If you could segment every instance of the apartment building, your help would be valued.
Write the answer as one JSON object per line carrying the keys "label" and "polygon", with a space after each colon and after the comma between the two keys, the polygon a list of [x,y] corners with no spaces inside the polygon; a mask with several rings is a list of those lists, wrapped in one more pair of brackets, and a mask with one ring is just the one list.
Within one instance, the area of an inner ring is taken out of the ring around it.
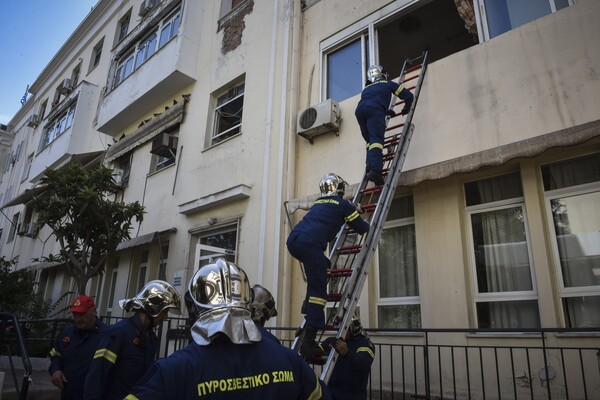
{"label": "apartment building", "polygon": [[[219,255],[241,264],[253,283],[261,283],[276,295],[279,312],[277,326],[298,326],[305,287],[300,266],[285,250],[286,235],[318,195],[318,181],[327,172],[336,172],[354,185],[364,174],[364,143],[353,115],[369,64],[381,64],[396,78],[404,61],[429,50],[430,61],[413,120],[415,129],[400,182],[359,304],[364,325],[370,328],[586,328],[600,325],[600,45],[600,3],[594,0],[534,0],[527,2],[476,0],[263,0],[101,0],[32,84],[30,100],[9,123],[14,163],[6,163],[0,187],[3,214],[0,255],[19,256],[19,267],[37,270],[41,290],[54,300],[74,285],[58,266],[30,261],[58,250],[50,230],[35,225],[35,216],[27,206],[44,171],[75,160],[85,163],[103,162],[113,167],[122,189],[116,196],[126,202],[139,201],[147,208],[144,221],[132,230],[132,239],[119,245],[119,258],[89,285],[103,315],[122,315],[116,301],[134,294],[146,280],[159,278],[171,281],[182,293],[195,268]],[[557,341],[595,344],[593,336],[555,337]],[[465,337],[458,342],[485,344],[499,337]],[[308,109],[313,119],[301,119]]]}

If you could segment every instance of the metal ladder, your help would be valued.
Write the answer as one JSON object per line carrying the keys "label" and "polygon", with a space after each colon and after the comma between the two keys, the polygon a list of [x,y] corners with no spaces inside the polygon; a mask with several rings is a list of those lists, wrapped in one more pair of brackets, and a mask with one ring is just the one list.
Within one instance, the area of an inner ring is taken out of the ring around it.
{"label": "metal ladder", "polygon": [[[356,204],[361,203],[364,214],[361,216],[370,223],[371,227],[367,235],[359,235],[346,225],[342,226],[329,256],[332,266],[330,272],[327,301],[337,307],[336,313],[329,318],[325,330],[337,330],[336,338],[344,338],[350,326],[354,312],[367,277],[370,260],[375,251],[394,196],[396,186],[414,129],[412,120],[427,67],[428,54],[426,50],[422,55],[414,59],[405,60],[398,82],[413,92],[414,98],[412,106],[403,123],[389,123],[401,116],[387,117],[383,156],[384,166],[382,173],[385,181],[383,186],[370,185],[365,173],[352,202]],[[331,351],[323,367],[321,378],[324,382],[328,382],[338,357],[338,352]],[[299,351],[302,341],[304,324],[304,320],[292,345],[293,350]],[[405,104],[394,96],[391,101],[389,109]],[[415,87],[407,85],[416,79]],[[323,360],[312,360],[317,363]]]}

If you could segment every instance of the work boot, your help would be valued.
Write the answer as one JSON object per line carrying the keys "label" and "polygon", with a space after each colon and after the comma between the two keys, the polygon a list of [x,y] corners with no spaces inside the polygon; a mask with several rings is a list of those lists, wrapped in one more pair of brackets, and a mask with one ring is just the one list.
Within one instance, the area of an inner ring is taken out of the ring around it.
{"label": "work boot", "polygon": [[381,172],[372,170],[368,172],[366,176],[369,181],[372,181],[375,185],[380,186],[384,185],[384,179]]}
{"label": "work boot", "polygon": [[326,354],[322,347],[316,342],[317,328],[308,325],[305,327],[305,331],[300,352],[303,358],[308,361],[313,359],[317,357],[321,357]]}

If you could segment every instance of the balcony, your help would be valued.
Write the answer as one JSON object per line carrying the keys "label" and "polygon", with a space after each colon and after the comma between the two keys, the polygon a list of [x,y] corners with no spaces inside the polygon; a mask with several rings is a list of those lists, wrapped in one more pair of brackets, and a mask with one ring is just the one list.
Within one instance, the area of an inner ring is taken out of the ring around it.
{"label": "balcony", "polygon": [[115,71],[109,76],[105,95],[100,101],[97,130],[113,135],[121,132],[129,125],[136,121],[195,81],[195,70],[198,48],[198,43],[191,40],[200,36],[195,25],[190,17],[198,12],[196,2],[187,2],[182,10],[178,33],[167,42],[158,44],[147,58],[139,62],[138,55],[148,43],[152,31],[162,35],[163,25],[178,8],[180,1],[163,1],[141,22],[113,52],[122,60],[125,54],[130,54],[135,65],[126,77],[115,79],[114,75],[118,73],[118,65],[113,66]]}

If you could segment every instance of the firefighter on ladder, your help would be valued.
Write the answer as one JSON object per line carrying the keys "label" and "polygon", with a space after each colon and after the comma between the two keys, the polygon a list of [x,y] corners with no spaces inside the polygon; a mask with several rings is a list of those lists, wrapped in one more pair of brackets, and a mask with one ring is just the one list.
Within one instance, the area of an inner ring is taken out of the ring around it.
{"label": "firefighter on ladder", "polygon": [[386,125],[386,116],[395,116],[393,109],[388,109],[393,94],[406,101],[400,115],[408,114],[414,98],[413,94],[402,85],[388,80],[387,75],[381,66],[372,64],[367,71],[368,81],[361,94],[361,98],[355,111],[355,115],[363,137],[367,145],[367,158],[366,167],[368,179],[378,185],[384,185],[383,172],[383,153]]}
{"label": "firefighter on ladder", "polygon": [[288,237],[286,244],[291,255],[303,263],[307,279],[307,300],[303,306],[305,317],[304,337],[301,345],[300,352],[305,359],[311,360],[318,356],[324,355],[324,351],[316,341],[317,331],[325,327],[324,309],[326,302],[328,276],[326,271],[331,267],[331,262],[324,254],[328,244],[333,240],[343,225],[347,222],[358,234],[364,234],[370,229],[369,223],[363,220],[359,215],[362,211],[359,205],[355,205],[343,198],[345,191],[346,182],[336,174],[328,173],[321,180],[319,186],[322,197],[317,199],[311,209],[294,228]]}

